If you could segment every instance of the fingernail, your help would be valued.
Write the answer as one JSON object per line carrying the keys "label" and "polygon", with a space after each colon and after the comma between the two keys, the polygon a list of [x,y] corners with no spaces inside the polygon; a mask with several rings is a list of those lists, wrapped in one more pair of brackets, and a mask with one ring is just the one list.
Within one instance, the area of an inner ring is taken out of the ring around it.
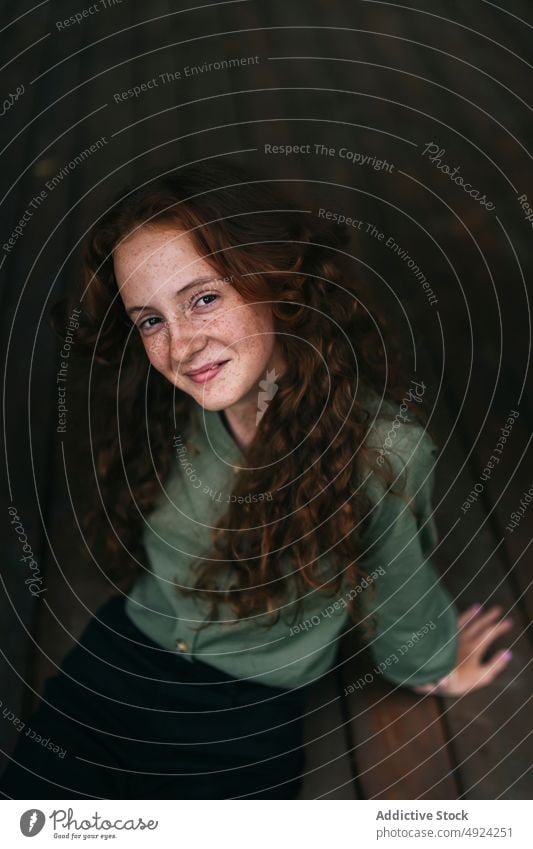
{"label": "fingernail", "polygon": [[510,661],[513,655],[512,651],[510,650],[506,650],[503,655],[506,661]]}

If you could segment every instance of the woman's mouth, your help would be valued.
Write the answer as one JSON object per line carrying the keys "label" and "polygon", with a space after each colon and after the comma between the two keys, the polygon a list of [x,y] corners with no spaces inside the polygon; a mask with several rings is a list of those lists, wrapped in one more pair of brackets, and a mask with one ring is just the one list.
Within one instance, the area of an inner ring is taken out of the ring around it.
{"label": "woman's mouth", "polygon": [[190,378],[194,382],[200,384],[207,382],[215,377],[229,360],[225,360],[210,366],[209,365],[202,369],[202,370],[189,373],[186,376]]}

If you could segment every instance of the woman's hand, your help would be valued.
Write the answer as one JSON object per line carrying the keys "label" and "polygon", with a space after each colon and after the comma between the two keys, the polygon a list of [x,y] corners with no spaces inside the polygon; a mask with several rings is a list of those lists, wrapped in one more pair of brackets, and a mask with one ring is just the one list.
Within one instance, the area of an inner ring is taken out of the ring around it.
{"label": "woman's hand", "polygon": [[512,656],[512,652],[506,649],[499,651],[487,662],[482,664],[481,659],[487,649],[495,640],[512,627],[512,619],[496,621],[503,608],[495,606],[482,613],[482,606],[476,603],[458,616],[459,638],[459,648],[456,668],[438,682],[411,687],[416,692],[422,694],[431,693],[447,696],[459,696],[488,685],[505,668]]}

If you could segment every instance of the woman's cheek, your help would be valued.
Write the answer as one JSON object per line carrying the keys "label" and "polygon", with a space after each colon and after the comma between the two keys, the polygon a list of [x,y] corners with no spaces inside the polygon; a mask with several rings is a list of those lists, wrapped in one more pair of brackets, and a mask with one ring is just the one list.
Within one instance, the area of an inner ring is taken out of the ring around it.
{"label": "woman's cheek", "polygon": [[167,359],[168,335],[164,330],[161,330],[151,336],[142,338],[148,358],[155,368],[158,368],[158,364],[162,364]]}

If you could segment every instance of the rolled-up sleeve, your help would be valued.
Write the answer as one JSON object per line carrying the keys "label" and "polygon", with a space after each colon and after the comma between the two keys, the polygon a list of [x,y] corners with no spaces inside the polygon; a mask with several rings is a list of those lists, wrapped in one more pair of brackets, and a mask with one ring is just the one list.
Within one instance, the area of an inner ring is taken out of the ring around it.
{"label": "rolled-up sleeve", "polygon": [[457,610],[450,594],[441,581],[437,570],[429,556],[438,538],[431,506],[434,478],[435,445],[428,434],[418,425],[409,425],[389,455],[396,479],[395,487],[404,485],[402,497],[389,493],[373,472],[369,485],[373,507],[368,527],[362,537],[363,551],[360,564],[366,573],[374,572],[375,595],[367,598],[365,592],[361,598],[362,614],[374,613],[377,633],[367,642],[377,671],[392,682],[408,686],[433,682],[450,672],[456,666],[458,650]]}

